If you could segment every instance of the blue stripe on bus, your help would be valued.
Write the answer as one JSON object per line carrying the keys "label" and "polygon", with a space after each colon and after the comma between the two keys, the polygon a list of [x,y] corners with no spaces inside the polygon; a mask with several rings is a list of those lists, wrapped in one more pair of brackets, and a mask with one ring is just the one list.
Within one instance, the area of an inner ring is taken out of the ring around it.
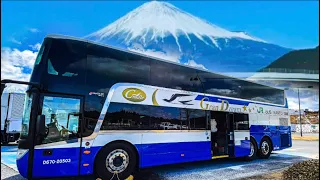
{"label": "blue stripe on bus", "polygon": [[285,100],[285,104],[284,106],[282,105],[274,105],[262,103],[254,102],[243,100],[230,99],[226,98],[219,97],[207,96],[203,95],[199,95],[194,99],[197,100],[201,101],[204,98],[208,98],[204,101],[215,102],[219,103],[223,100],[227,101],[230,103],[228,104],[247,106],[251,103],[262,105],[278,107],[286,108],[288,107],[287,102],[287,100]]}
{"label": "blue stripe on bus", "polygon": [[[82,156],[80,170],[80,175],[88,175],[93,174],[94,168],[94,161],[96,156],[102,147],[103,146],[99,146],[97,147],[93,147],[86,149],[88,148],[82,148],[81,153],[82,151]],[[90,154],[84,154],[85,149],[90,151]],[[83,166],[83,164],[88,164],[88,166]]]}
{"label": "blue stripe on bus", "polygon": [[234,157],[241,157],[248,156],[250,153],[250,140],[241,140],[241,145],[235,145],[234,148]]}
{"label": "blue stripe on bus", "polygon": [[141,153],[140,168],[160,165],[171,164],[186,162],[198,161],[203,160],[207,160],[211,159],[211,141],[207,141],[203,142],[190,142],[168,143],[151,144],[135,145]]}
{"label": "blue stripe on bus", "polygon": [[[79,166],[80,148],[81,147],[75,148],[53,148],[48,147],[48,149],[52,150],[52,154],[50,155],[45,155],[44,152],[47,149],[35,149],[34,153],[33,174],[33,178],[56,177],[74,176],[78,176],[79,172],[78,170]],[[68,160],[67,162],[63,162],[63,160]],[[51,162],[49,161],[52,160]],[[46,162],[48,163],[43,163]]]}
{"label": "blue stripe on bus", "polygon": [[257,143],[258,148],[260,147],[260,143],[262,139],[262,138],[267,137],[271,139],[271,142],[273,146],[273,150],[280,150],[292,147],[291,128],[290,126],[276,126],[258,125],[251,125],[250,128],[250,134],[254,139]]}

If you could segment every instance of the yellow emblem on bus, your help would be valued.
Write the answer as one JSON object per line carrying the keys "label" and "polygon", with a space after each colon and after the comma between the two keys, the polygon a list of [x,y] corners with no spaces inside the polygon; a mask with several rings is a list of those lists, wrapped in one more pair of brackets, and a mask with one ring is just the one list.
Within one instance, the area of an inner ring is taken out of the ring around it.
{"label": "yellow emblem on bus", "polygon": [[134,102],[141,102],[145,100],[146,98],[146,93],[141,90],[137,88],[129,88],[125,89],[122,93],[123,97],[128,100]]}

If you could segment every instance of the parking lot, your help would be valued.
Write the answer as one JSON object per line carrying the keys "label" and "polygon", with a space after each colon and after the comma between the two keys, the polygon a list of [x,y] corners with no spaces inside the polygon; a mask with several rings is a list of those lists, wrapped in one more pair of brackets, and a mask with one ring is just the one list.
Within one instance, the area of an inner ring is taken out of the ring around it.
{"label": "parking lot", "polygon": [[[276,171],[287,167],[296,162],[302,161],[311,158],[319,158],[319,141],[293,141],[293,147],[285,150],[273,153],[269,159],[265,160],[260,160],[260,159],[250,162],[246,162],[239,159],[223,159],[201,162],[164,166],[147,169],[142,170],[135,175],[135,179],[144,180],[173,180],[210,179],[239,179],[271,172],[272,171]],[[10,146],[1,147],[1,179],[12,180],[21,180],[23,179],[16,170],[15,159],[17,148],[14,144]],[[83,178],[75,178],[76,180],[89,179],[95,179],[92,177],[87,177]]]}

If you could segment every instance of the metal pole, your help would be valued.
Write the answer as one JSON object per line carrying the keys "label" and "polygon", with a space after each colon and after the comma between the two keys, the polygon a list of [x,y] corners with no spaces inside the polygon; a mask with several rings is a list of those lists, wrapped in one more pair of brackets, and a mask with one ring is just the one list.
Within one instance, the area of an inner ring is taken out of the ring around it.
{"label": "metal pole", "polygon": [[299,107],[299,111],[300,125],[300,134],[302,138],[302,124],[301,120],[302,122],[301,115],[300,102],[299,87],[298,89],[298,99]]}

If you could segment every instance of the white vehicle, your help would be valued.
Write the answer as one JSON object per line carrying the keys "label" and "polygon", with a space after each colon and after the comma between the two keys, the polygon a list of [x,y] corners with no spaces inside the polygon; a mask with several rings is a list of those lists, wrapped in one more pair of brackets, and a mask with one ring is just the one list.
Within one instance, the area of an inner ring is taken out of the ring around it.
{"label": "white vehicle", "polygon": [[172,129],[178,129],[178,125],[172,124],[169,122],[162,122],[160,125],[161,129],[167,130]]}
{"label": "white vehicle", "polygon": [[7,144],[10,142],[14,142],[18,140],[20,134],[22,121],[23,112],[24,104],[25,94],[17,93],[3,93],[1,97],[1,143],[3,144]]}
{"label": "white vehicle", "polygon": [[188,127],[187,125],[181,125],[181,127],[180,125],[181,129],[185,130],[189,128]]}

